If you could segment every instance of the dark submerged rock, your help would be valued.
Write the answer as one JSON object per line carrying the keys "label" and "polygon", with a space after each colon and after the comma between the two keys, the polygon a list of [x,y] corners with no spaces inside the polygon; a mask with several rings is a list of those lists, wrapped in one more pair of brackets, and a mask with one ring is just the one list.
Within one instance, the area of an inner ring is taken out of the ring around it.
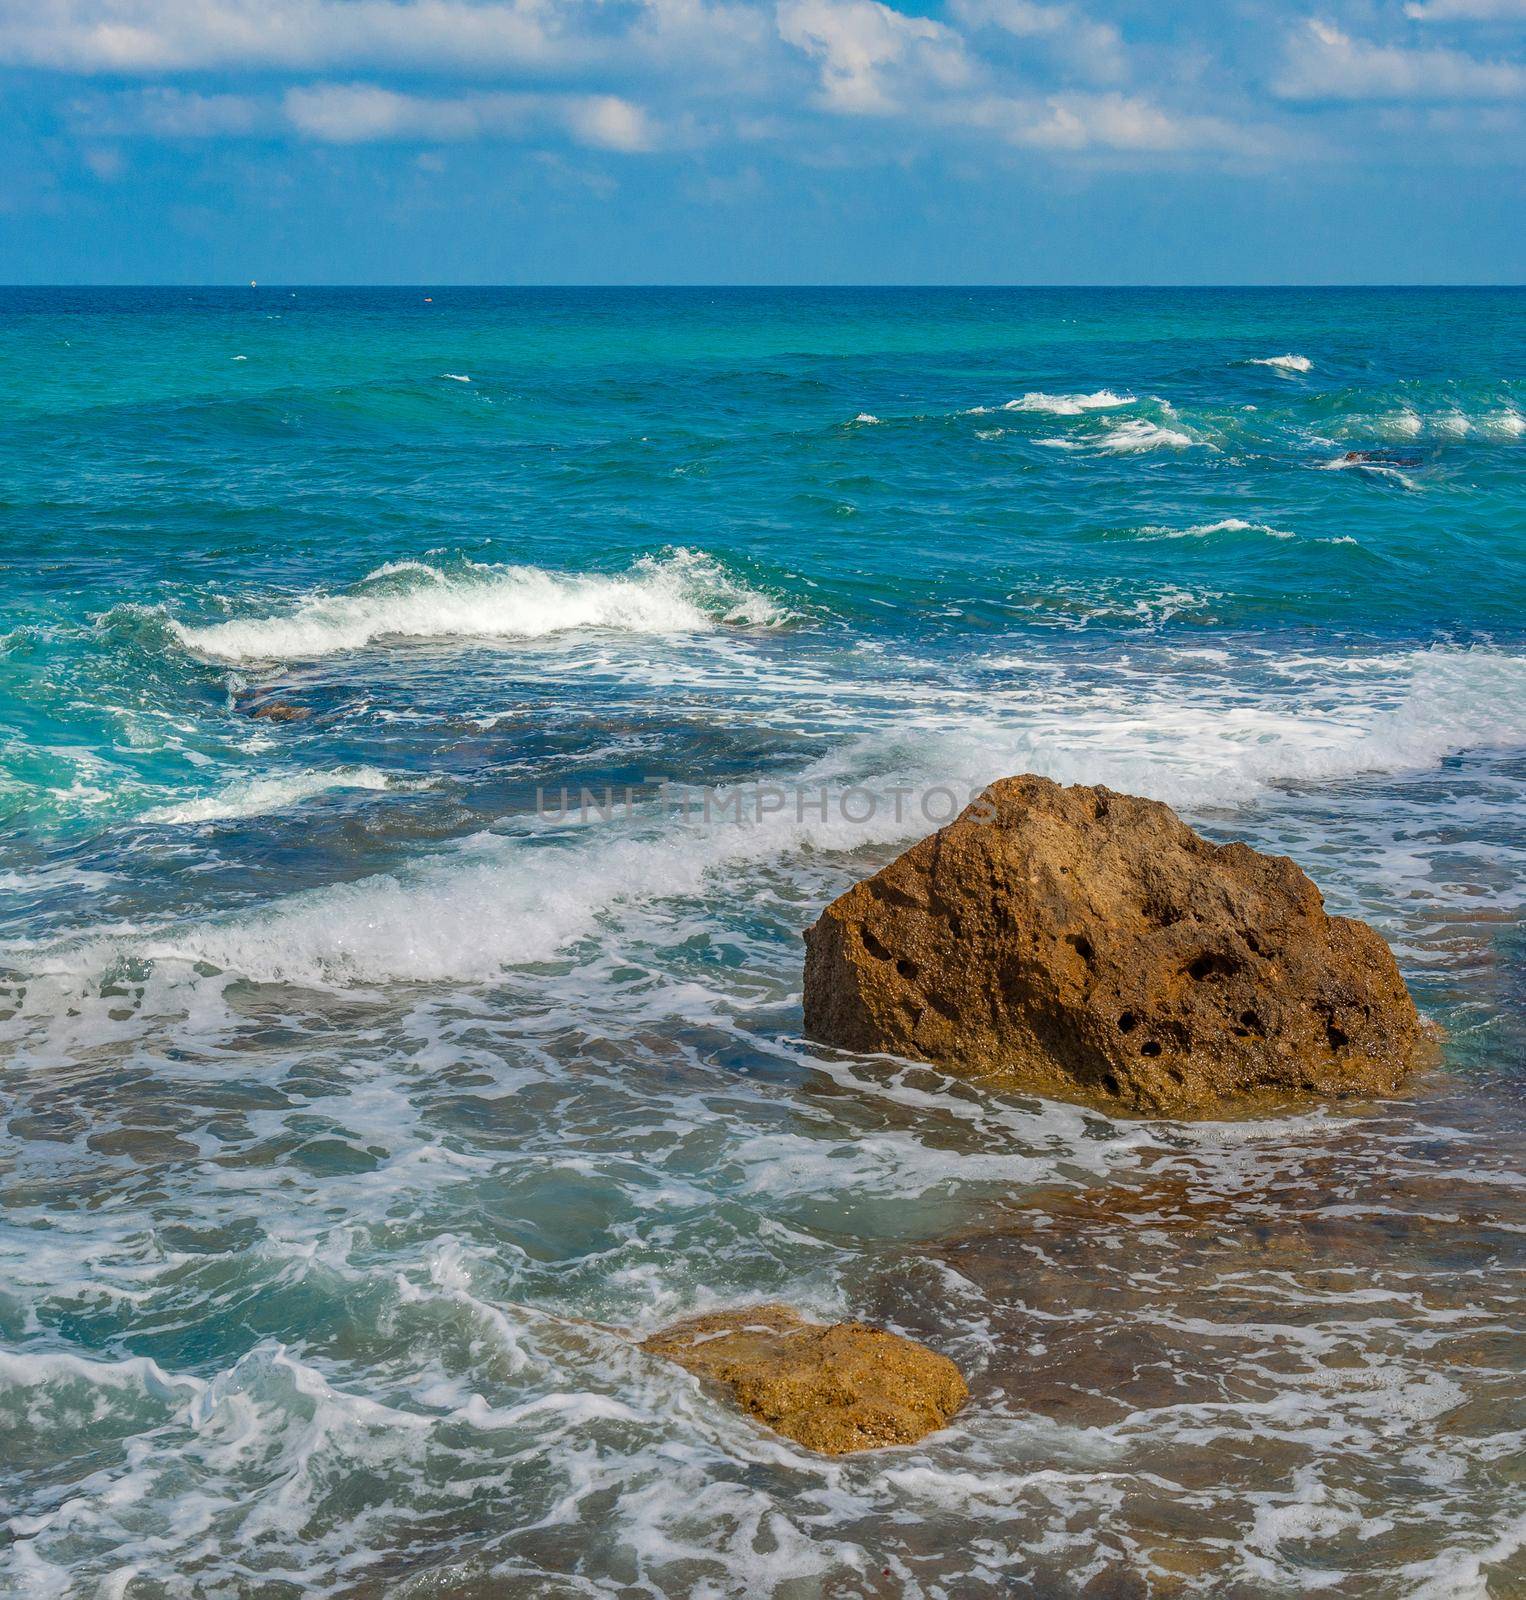
{"label": "dark submerged rock", "polygon": [[264,720],[282,723],[290,723],[307,719],[311,714],[311,709],[286,702],[273,701],[260,704],[252,708],[248,714],[252,720]]}

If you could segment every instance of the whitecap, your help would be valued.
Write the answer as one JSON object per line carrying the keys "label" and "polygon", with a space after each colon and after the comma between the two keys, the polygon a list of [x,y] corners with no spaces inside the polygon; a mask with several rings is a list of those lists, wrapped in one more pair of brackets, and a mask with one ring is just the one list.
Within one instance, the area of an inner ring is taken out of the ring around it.
{"label": "whitecap", "polygon": [[1313,365],[1312,361],[1304,356],[1290,353],[1266,358],[1252,358],[1245,364],[1266,366],[1285,372],[1308,373]]}
{"label": "whitecap", "polygon": [[[659,809],[584,825],[530,821],[519,832],[478,835],[395,876],[380,875],[295,894],[256,911],[57,948],[43,957],[42,972],[64,979],[100,972],[125,956],[190,968],[201,962],[256,980],[331,983],[491,979],[509,967],[551,959],[602,927],[624,928],[638,906],[714,893],[717,876],[733,885],[759,866],[806,853],[896,845],[927,833],[929,821],[911,803],[899,814],[884,806],[863,820],[801,807],[686,823]],[[966,708],[954,723],[919,727],[914,717],[852,738],[795,776],[805,794],[822,785],[862,784],[877,793],[929,793],[936,784],[965,797],[999,774],[1029,771],[1066,783],[1099,783],[1187,807],[1244,805],[1280,785],[1425,770],[1461,750],[1526,744],[1526,657],[1482,649],[1421,651],[1397,661],[1405,693],[1390,709],[1369,703],[1311,717],[1299,703],[1205,707],[1194,694],[1092,706],[1067,697],[1018,721]]]}
{"label": "whitecap", "polygon": [[1280,540],[1292,539],[1296,536],[1291,532],[1237,517],[1229,517],[1211,523],[1197,524],[1181,529],[1157,525],[1148,526],[1140,531],[1144,538],[1173,539],[1207,537],[1222,533],[1242,533],[1251,532]]}
{"label": "whitecap", "polygon": [[441,379],[463,383],[469,383],[472,381],[469,375],[457,373],[447,372],[440,375]]}
{"label": "whitecap", "polygon": [[1121,396],[1108,390],[1100,390],[1094,393],[1054,394],[1031,392],[1004,404],[1003,410],[1038,412],[1055,415],[1079,415],[1092,410],[1118,408],[1136,403],[1133,396]]}
{"label": "whitecap", "polygon": [[1183,430],[1165,427],[1142,418],[1132,418],[1124,421],[1104,435],[1098,442],[1098,448],[1111,453],[1136,453],[1159,449],[1186,449],[1202,443]]}
{"label": "whitecap", "polygon": [[643,558],[624,574],[563,573],[530,566],[475,566],[446,570],[423,563],[388,563],[347,593],[312,592],[287,611],[196,627],[173,621],[170,625],[183,646],[205,659],[232,662],[317,658],[390,640],[529,640],[572,630],[597,629],[656,635],[704,632],[722,625],[769,627],[785,622],[790,614],[772,598],[740,582],[709,556],[678,548],[658,558]]}
{"label": "whitecap", "polygon": [[1376,477],[1392,480],[1409,490],[1419,490],[1419,485],[1414,480],[1396,467],[1386,463],[1340,457],[1319,464],[1319,469],[1331,471],[1356,471]]}
{"label": "whitecap", "polygon": [[1407,409],[1380,419],[1377,425],[1378,431],[1388,437],[1401,438],[1413,438],[1420,435],[1423,426],[1421,418],[1412,410]]}
{"label": "whitecap", "polygon": [[179,825],[243,818],[286,810],[322,793],[347,789],[379,791],[405,786],[371,766],[352,766],[327,771],[303,771],[275,776],[235,779],[219,791],[198,798],[154,808],[144,813],[141,821],[164,825]]}

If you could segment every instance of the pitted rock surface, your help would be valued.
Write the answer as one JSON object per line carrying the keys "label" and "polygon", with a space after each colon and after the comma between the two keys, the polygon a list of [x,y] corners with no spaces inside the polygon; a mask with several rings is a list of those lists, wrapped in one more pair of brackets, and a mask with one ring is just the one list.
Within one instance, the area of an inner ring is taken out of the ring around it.
{"label": "pitted rock surface", "polygon": [[1402,1083],[1421,1040],[1421,1022],[1387,945],[1365,922],[1327,915],[1318,889],[1291,859],[1204,840],[1161,803],[1094,787],[1063,787],[1036,775],[1000,780],[957,819],[833,901],[806,935],[805,1028],[810,1038],[845,1049],[914,1058],[1048,1092],[1095,1097],[1132,1112],[1175,1115],[1210,1115],[1243,1098],[1385,1094]]}

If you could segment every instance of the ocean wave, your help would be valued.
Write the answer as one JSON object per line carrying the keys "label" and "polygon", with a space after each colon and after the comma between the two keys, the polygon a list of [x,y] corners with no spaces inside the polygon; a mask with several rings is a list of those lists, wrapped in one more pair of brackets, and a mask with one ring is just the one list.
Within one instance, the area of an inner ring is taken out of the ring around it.
{"label": "ocean wave", "polygon": [[1337,430],[1345,437],[1358,437],[1369,432],[1393,440],[1412,440],[1427,435],[1446,440],[1460,440],[1475,437],[1498,441],[1512,441],[1526,434],[1526,417],[1513,407],[1506,405],[1497,409],[1465,411],[1460,408],[1422,412],[1410,406],[1372,418],[1358,418]]}
{"label": "ocean wave", "polygon": [[1313,364],[1311,360],[1304,356],[1290,353],[1266,358],[1251,358],[1244,364],[1265,366],[1284,372],[1308,373],[1312,368]]}
{"label": "ocean wave", "polygon": [[[536,819],[514,833],[479,835],[396,876],[381,875],[303,892],[253,912],[40,950],[35,1004],[49,1006],[48,980],[69,987],[126,959],[192,970],[209,966],[255,981],[342,985],[396,981],[491,981],[506,969],[555,959],[602,928],[629,940],[641,906],[713,894],[719,876],[743,894],[748,875],[809,854],[900,846],[937,825],[909,804],[898,814],[885,804],[865,818],[793,805],[756,814],[745,803],[740,818],[687,823],[660,809],[584,824]],[[1298,696],[1247,703],[1205,701],[1202,692],[1098,700],[1064,695],[1019,717],[963,706],[924,726],[911,714],[849,739],[794,777],[807,791],[858,786],[880,795],[946,788],[962,800],[998,776],[1033,771],[1066,783],[1100,783],[1191,809],[1246,805],[1281,787],[1425,770],[1464,750],[1526,744],[1526,657],[1481,649],[1421,651],[1388,665],[1356,704],[1312,715]],[[651,937],[665,938],[673,920],[663,916]]]}
{"label": "ocean wave", "polygon": [[641,559],[625,574],[564,573],[531,566],[470,564],[450,571],[421,562],[396,562],[377,568],[348,593],[311,593],[286,612],[195,627],[172,621],[170,627],[183,646],[202,658],[221,662],[278,661],[317,658],[389,641],[535,639],[572,630],[602,630],[655,635],[705,632],[720,626],[773,627],[787,620],[790,613],[771,597],[739,581],[710,556],[678,548],[661,556]]}
{"label": "ocean wave", "polygon": [[1121,396],[1108,390],[1100,390],[1094,393],[1054,394],[1039,392],[1030,392],[1003,405],[1002,410],[1036,412],[1054,415],[1079,415],[1094,410],[1119,408],[1137,403],[1133,396]]}
{"label": "ocean wave", "polygon": [[1355,471],[1365,475],[1398,483],[1407,490],[1418,491],[1420,486],[1416,481],[1392,464],[1358,458],[1340,457],[1319,463],[1319,470],[1332,471]]}
{"label": "ocean wave", "polygon": [[1204,444],[1187,432],[1152,422],[1142,418],[1134,418],[1123,421],[1100,438],[1096,445],[1103,451],[1120,454],[1137,453],[1160,449],[1181,450]]}
{"label": "ocean wave", "polygon": [[328,772],[308,771],[261,778],[238,778],[215,793],[190,800],[156,807],[143,814],[142,822],[176,826],[249,817],[285,810],[323,793],[346,789],[379,791],[419,785],[399,781],[371,766],[340,767]]}
{"label": "ocean wave", "polygon": [[1197,524],[1184,528],[1177,528],[1161,525],[1149,525],[1139,531],[1141,537],[1156,539],[1204,538],[1223,533],[1254,533],[1280,540],[1288,540],[1297,537],[1291,532],[1275,528],[1270,525],[1230,516],[1210,523]]}

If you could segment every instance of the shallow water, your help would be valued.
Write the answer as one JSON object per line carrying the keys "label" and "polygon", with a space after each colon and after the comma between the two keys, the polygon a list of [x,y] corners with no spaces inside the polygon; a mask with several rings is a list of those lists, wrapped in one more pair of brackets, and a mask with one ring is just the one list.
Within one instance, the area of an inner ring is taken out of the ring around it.
{"label": "shallow water", "polygon": [[[1526,1592],[1521,1440],[1526,642],[1522,632],[1525,295],[1514,291],[439,291],[0,292],[0,510],[8,572],[0,656],[0,1038],[0,1592],[29,1596],[336,1595],[1506,1596]],[[1199,1126],[1132,1122],[812,1048],[800,1038],[800,933],[826,899],[929,829],[944,798],[1025,769],[1163,797],[1205,831],[1293,854],[1339,909],[1374,921],[1449,1042],[1409,1099]],[[759,1430],[631,1341],[681,1314],[762,1297],[898,1326],[954,1356],[973,1392],[955,1425],[913,1449],[823,1461]],[[608,816],[542,802],[615,790]],[[658,778],[729,802],[708,819]],[[849,789],[882,797],[875,816],[843,815]]]}

